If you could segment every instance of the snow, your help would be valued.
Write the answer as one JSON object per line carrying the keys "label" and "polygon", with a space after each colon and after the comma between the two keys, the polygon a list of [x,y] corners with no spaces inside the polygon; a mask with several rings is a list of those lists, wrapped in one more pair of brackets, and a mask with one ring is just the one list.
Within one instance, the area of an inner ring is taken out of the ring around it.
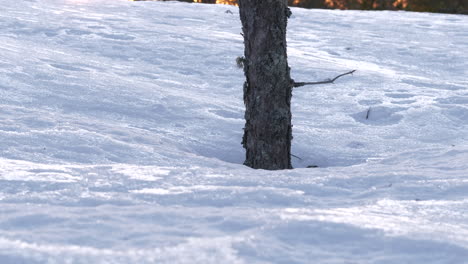
{"label": "snow", "polygon": [[335,84],[296,88],[293,93],[293,136],[294,170],[280,171],[253,170],[242,165],[244,153],[241,144],[244,108],[242,98],[243,73],[235,66],[235,59],[244,53],[237,7],[174,2],[135,2],[119,0],[35,0],[13,1],[0,0],[0,263],[366,263],[468,263],[468,16],[385,11],[379,12],[292,9],[293,15],[289,22],[288,49],[293,78],[298,81],[319,81],[353,69],[358,70],[354,75],[340,78]]}

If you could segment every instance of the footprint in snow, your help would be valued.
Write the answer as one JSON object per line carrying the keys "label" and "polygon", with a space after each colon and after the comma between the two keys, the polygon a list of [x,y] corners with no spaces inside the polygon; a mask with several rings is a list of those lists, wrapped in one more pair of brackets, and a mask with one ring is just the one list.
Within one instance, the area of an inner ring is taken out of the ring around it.
{"label": "footprint in snow", "polygon": [[417,24],[417,27],[424,28],[430,28],[434,27],[430,24],[426,23],[421,23]]}
{"label": "footprint in snow", "polygon": [[99,33],[95,35],[97,35],[103,38],[115,40],[134,40],[135,38],[135,37],[127,35],[121,34],[111,34],[103,33]]}
{"label": "footprint in snow", "polygon": [[382,102],[381,100],[376,100],[368,99],[370,100],[365,99],[367,100],[362,100],[358,101],[359,104],[365,106],[369,106],[379,104],[383,103]]}
{"label": "footprint in snow", "polygon": [[448,119],[453,121],[455,122],[454,124],[458,126],[461,126],[468,125],[468,108],[467,108],[463,106],[453,106],[449,108],[442,111],[442,112]]}
{"label": "footprint in snow", "polygon": [[439,84],[414,80],[408,79],[403,79],[402,82],[413,86],[419,88],[430,88],[446,90],[464,90],[467,88],[465,87],[460,85],[452,84]]}
{"label": "footprint in snow", "polygon": [[393,98],[401,98],[403,99],[415,97],[416,96],[412,94],[400,93],[389,93],[385,94],[385,96]]}
{"label": "footprint in snow", "polygon": [[417,102],[416,100],[402,100],[398,101],[391,101],[392,104],[403,105],[407,104],[411,104]]}
{"label": "footprint in snow", "polygon": [[348,145],[347,143],[347,147],[355,149],[362,149],[366,147],[365,143],[354,141],[350,142]]}
{"label": "footprint in snow", "polygon": [[457,96],[455,97],[451,97],[436,99],[436,102],[446,105],[453,104],[468,105],[468,97],[464,96]]}
{"label": "footprint in snow", "polygon": [[68,71],[86,71],[88,70],[77,67],[69,65],[63,64],[50,64],[50,66],[55,68],[58,69]]}
{"label": "footprint in snow", "polygon": [[[412,98],[416,96],[417,95],[406,93],[388,93],[384,95],[390,98],[397,99],[390,102],[393,104],[397,104],[399,105],[406,104],[411,104],[416,102],[417,101],[410,98]],[[399,99],[404,99],[402,100],[397,100]]]}
{"label": "footprint in snow", "polygon": [[72,29],[69,29],[65,30],[65,32],[67,35],[76,36],[90,35],[91,33],[92,32],[82,30]]}

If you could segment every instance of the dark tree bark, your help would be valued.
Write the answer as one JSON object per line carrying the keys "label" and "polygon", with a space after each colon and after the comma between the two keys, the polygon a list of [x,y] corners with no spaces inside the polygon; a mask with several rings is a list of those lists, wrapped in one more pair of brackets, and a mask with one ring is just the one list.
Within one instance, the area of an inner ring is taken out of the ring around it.
{"label": "dark tree bark", "polygon": [[291,13],[287,5],[287,0],[238,0],[245,47],[244,71],[246,78],[244,86],[244,102],[246,107],[245,116],[246,121],[242,143],[246,151],[246,159],[244,164],[252,168],[273,170],[280,169],[291,169],[291,148],[292,132],[290,104],[294,82],[290,77],[290,69],[287,62],[286,43],[286,34],[287,20]]}

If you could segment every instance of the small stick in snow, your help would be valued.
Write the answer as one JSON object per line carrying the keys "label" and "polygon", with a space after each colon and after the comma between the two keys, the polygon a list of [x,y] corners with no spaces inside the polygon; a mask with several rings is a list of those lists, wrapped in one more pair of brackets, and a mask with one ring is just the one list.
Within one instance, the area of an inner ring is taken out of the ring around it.
{"label": "small stick in snow", "polygon": [[371,108],[370,106],[369,109],[367,111],[366,116],[366,120],[368,120],[370,114]]}
{"label": "small stick in snow", "polygon": [[293,83],[293,87],[299,87],[307,85],[314,85],[323,84],[334,83],[334,81],[341,77],[349,74],[353,74],[356,70],[352,70],[352,71],[347,72],[343,74],[341,74],[332,79],[324,80],[326,81],[312,82],[295,82]]}

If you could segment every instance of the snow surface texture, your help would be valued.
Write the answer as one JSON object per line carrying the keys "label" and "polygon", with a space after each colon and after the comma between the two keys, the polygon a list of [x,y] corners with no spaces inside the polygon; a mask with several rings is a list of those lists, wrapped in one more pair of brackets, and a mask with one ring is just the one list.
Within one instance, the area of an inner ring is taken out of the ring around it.
{"label": "snow surface texture", "polygon": [[169,2],[148,2],[72,0],[0,0],[0,263],[399,263],[468,263],[468,16],[397,12],[371,12],[292,9],[288,35],[288,49],[293,78],[298,81],[319,81],[353,69],[358,70],[354,75],[341,78],[335,84],[296,88],[293,96],[294,152],[294,170],[271,172],[244,168],[241,142],[244,109],[242,99],[243,72],[235,67],[235,58],[244,54],[237,7]]}

